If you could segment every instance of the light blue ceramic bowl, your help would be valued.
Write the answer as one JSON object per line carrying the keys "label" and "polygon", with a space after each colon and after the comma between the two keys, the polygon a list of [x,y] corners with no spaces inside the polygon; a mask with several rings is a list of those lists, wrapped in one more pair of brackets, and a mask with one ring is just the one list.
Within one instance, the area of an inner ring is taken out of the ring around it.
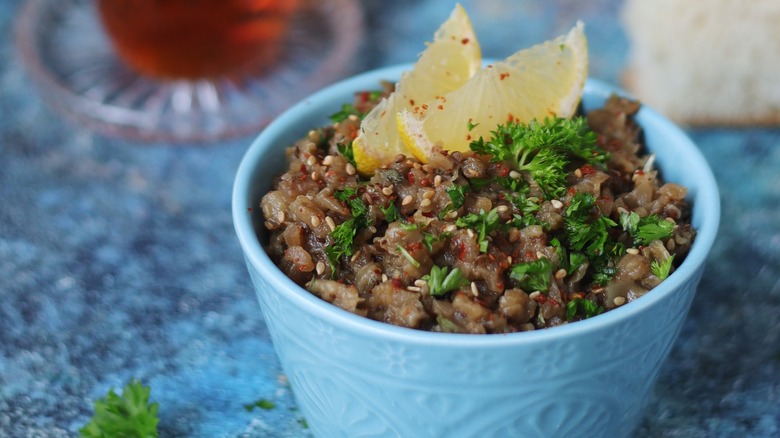
{"label": "light blue ceramic bowl", "polygon": [[[409,64],[369,72],[330,86],[291,108],[265,129],[249,148],[238,170],[233,193],[233,220],[269,331],[300,408],[314,434],[321,437],[569,437],[580,436],[607,437],[628,436],[637,425],[659,371],[678,334],[702,274],[704,262],[716,236],[720,210],[718,190],[713,175],[701,153],[680,129],[646,106],[638,115],[649,149],[653,151],[665,178],[688,187],[697,239],[684,263],[662,284],[638,300],[588,320],[539,331],[502,335],[465,335],[427,332],[402,328],[356,316],[324,302],[292,282],[275,266],[260,244],[264,232],[258,206],[261,196],[269,190],[272,177],[286,169],[283,150],[311,129],[328,123],[328,115],[338,111],[342,103],[351,102],[355,91],[377,88],[380,80],[396,80]],[[596,80],[587,81],[583,101],[586,109],[597,108],[616,89]]]}

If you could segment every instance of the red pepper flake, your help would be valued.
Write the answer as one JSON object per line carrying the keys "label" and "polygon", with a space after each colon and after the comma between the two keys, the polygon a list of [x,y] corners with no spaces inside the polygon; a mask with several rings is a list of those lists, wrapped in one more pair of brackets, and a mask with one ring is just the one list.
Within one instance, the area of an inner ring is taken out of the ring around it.
{"label": "red pepper flake", "polygon": [[458,259],[462,261],[463,260],[465,259],[466,253],[466,246],[464,242],[460,241],[458,245]]}
{"label": "red pepper flake", "polygon": [[501,73],[500,76],[500,80],[504,80],[506,78],[510,76],[510,74],[505,72],[506,73]]}
{"label": "red pepper flake", "polygon": [[434,213],[432,212],[423,212],[422,215],[427,218],[431,218],[434,217]]}
{"label": "red pepper flake", "polygon": [[410,185],[412,185],[415,183],[415,179],[414,175],[412,171],[408,171],[407,176],[407,180]]}
{"label": "red pepper flake", "polygon": [[336,172],[332,170],[328,170],[325,174],[326,177],[332,177]]}
{"label": "red pepper flake", "polygon": [[253,211],[253,207],[248,207],[247,210],[248,213],[252,213]]}
{"label": "red pepper flake", "polygon": [[547,299],[548,298],[544,295],[540,294],[533,298],[533,299],[539,303],[542,304],[546,303]]}
{"label": "red pepper flake", "polygon": [[582,172],[583,176],[592,174],[596,172],[596,169],[592,166],[588,164],[585,164],[580,167],[580,171]]}
{"label": "red pepper flake", "polygon": [[414,106],[415,104],[415,100],[413,99],[409,99],[409,102],[410,106]]}
{"label": "red pepper flake", "polygon": [[547,297],[547,300],[553,305],[557,306],[561,306],[560,302],[559,302],[555,299],[551,297]]}
{"label": "red pepper flake", "polygon": [[462,44],[465,45],[469,43],[469,38],[463,38],[461,41]]}
{"label": "red pepper flake", "polygon": [[397,289],[400,289],[404,287],[404,285],[400,278],[392,278],[391,281],[393,287]]}
{"label": "red pepper flake", "polygon": [[439,104],[437,107],[437,109],[442,110],[444,109],[443,105]]}
{"label": "red pepper flake", "polygon": [[537,257],[536,253],[530,250],[525,251],[525,255],[524,259],[530,261],[536,260],[537,258]]}
{"label": "red pepper flake", "polygon": [[467,141],[471,141],[472,140],[472,136],[469,134],[467,134],[466,139]]}
{"label": "red pepper flake", "polygon": [[641,176],[645,174],[645,172],[641,169],[635,171],[635,174]]}
{"label": "red pepper flake", "polygon": [[365,103],[369,101],[370,97],[370,93],[367,91],[362,91],[364,92],[360,92],[358,96],[360,100],[360,102]]}
{"label": "red pepper flake", "polygon": [[423,187],[429,187],[431,186],[431,182],[430,179],[426,178],[424,178],[420,181],[420,185]]}
{"label": "red pepper flake", "polygon": [[497,166],[497,171],[499,176],[504,177],[508,176],[510,172],[509,168],[505,166]]}
{"label": "red pepper flake", "polygon": [[421,106],[423,110],[427,110],[428,109],[428,105],[426,104],[425,104],[421,105]]}
{"label": "red pepper flake", "polygon": [[505,288],[504,282],[500,281],[496,283],[496,287],[500,290],[504,290]]}
{"label": "red pepper flake", "polygon": [[301,172],[307,173],[305,172],[307,172],[307,168],[305,164],[301,164],[299,169],[300,171]]}
{"label": "red pepper flake", "polygon": [[497,195],[498,199],[503,200],[506,198],[505,194],[503,193],[498,193]]}

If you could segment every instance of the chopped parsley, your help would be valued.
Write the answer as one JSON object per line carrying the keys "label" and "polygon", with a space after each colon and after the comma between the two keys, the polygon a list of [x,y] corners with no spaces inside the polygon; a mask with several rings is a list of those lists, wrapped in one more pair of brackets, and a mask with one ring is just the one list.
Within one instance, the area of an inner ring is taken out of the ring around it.
{"label": "chopped parsley", "polygon": [[353,148],[352,143],[348,143],[344,144],[340,143],[337,144],[337,148],[340,154],[345,157],[350,164],[357,168],[357,164],[355,160]]}
{"label": "chopped parsley", "polygon": [[459,217],[456,221],[456,226],[462,228],[469,228],[478,232],[478,241],[480,252],[485,253],[487,250],[489,242],[487,236],[499,226],[499,217],[497,209],[496,207],[488,212],[481,210],[479,214],[471,213],[465,216]]}
{"label": "chopped parsley", "polygon": [[674,258],[674,254],[673,256],[668,257],[661,261],[656,260],[652,261],[651,266],[651,272],[657,277],[661,280],[665,280],[670,274]]}
{"label": "chopped parsley", "polygon": [[420,268],[420,264],[402,245],[398,244],[396,248],[407,261],[416,268]]}
{"label": "chopped parsley", "polygon": [[389,223],[397,221],[400,217],[400,213],[395,203],[391,201],[387,207],[380,207],[380,209],[385,216],[386,221]]}
{"label": "chopped parsley", "polygon": [[331,242],[326,248],[326,252],[333,276],[335,276],[336,268],[342,256],[349,256],[353,255],[353,248],[354,238],[359,230],[364,228],[369,225],[368,214],[368,207],[363,203],[355,189],[351,188],[348,188],[334,193],[334,197],[340,201],[344,202],[350,209],[352,216],[353,217],[338,225],[331,234]]}
{"label": "chopped parsley", "polygon": [[446,266],[441,268],[434,264],[430,273],[421,278],[428,283],[431,296],[438,297],[444,296],[448,293],[461,288],[469,284],[469,280],[463,277],[461,270],[459,268],[455,268],[451,271],[448,272],[448,268]]}
{"label": "chopped parsley", "polygon": [[365,114],[361,113],[353,104],[345,103],[338,112],[334,113],[329,116],[330,120],[334,123],[338,123],[342,122],[347,119],[350,115],[354,115],[358,117],[358,118],[362,118]]}
{"label": "chopped parsley", "polygon": [[513,265],[510,269],[510,278],[516,280],[521,288],[527,291],[534,291],[547,292],[549,288],[550,284],[553,267],[552,261],[543,257],[536,260],[527,262],[523,262]]}
{"label": "chopped parsley", "polygon": [[555,118],[545,118],[543,122],[533,121],[527,124],[512,122],[497,127],[489,140],[485,141],[482,137],[470,143],[471,150],[479,154],[491,155],[493,161],[504,161],[510,163],[516,171],[527,171],[533,179],[547,196],[562,196],[566,189],[566,168],[576,157],[589,164],[602,165],[608,161],[608,154],[596,146],[596,135],[588,126],[584,118],[578,117],[573,119]]}
{"label": "chopped parsley", "polygon": [[569,245],[573,249],[577,251],[584,251],[588,255],[600,255],[604,253],[604,247],[609,237],[609,230],[618,225],[608,217],[601,214],[595,205],[596,197],[590,193],[578,192],[573,197],[570,204],[564,212],[564,226]]}
{"label": "chopped parsley", "polygon": [[567,303],[567,321],[573,321],[579,314],[581,319],[586,319],[603,313],[605,309],[591,300],[579,298],[575,298]]}
{"label": "chopped parsley", "polygon": [[656,215],[649,215],[642,218],[635,212],[626,213],[622,211],[620,217],[621,226],[632,236],[635,246],[642,246],[650,244],[653,240],[660,240],[670,238],[676,224],[660,218]]}
{"label": "chopped parsley", "polygon": [[450,236],[450,234],[446,232],[436,235],[432,233],[424,232],[423,235],[423,244],[429,252],[433,252],[433,243],[437,242]]}
{"label": "chopped parsley", "polygon": [[452,202],[446,206],[438,215],[439,219],[442,219],[448,214],[452,211],[456,210],[462,206],[465,202],[466,194],[468,190],[468,185],[464,185],[452,184],[451,186],[446,188],[446,191],[449,196]]}

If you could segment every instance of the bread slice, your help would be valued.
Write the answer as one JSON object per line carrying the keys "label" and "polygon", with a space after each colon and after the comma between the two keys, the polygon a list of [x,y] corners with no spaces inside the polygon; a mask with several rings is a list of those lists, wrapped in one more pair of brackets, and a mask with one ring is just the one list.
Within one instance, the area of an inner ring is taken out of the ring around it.
{"label": "bread slice", "polygon": [[624,87],[638,98],[676,121],[687,125],[780,125],[780,0],[632,0],[627,0],[621,16],[630,44],[627,69],[623,77]]}

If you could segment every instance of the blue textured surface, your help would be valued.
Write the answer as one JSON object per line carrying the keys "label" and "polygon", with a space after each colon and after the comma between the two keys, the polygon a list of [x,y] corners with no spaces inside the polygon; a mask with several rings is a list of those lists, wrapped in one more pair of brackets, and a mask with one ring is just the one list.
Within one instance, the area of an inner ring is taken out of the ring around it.
{"label": "blue textured surface", "polygon": [[[230,192],[235,170],[251,139],[247,138],[205,148],[136,144],[103,138],[62,119],[39,99],[12,46],[11,29],[20,0],[0,1],[0,293],[0,437],[71,436],[87,421],[95,398],[135,377],[152,386],[152,398],[160,403],[162,436],[228,437],[305,435],[260,313],[230,220]],[[711,164],[720,185],[723,207],[721,230],[689,316],[663,370],[638,436],[780,436],[780,130],[776,129],[689,130]],[[462,2],[472,17],[486,57],[503,57],[516,48],[565,32],[578,17],[586,21],[591,53],[591,76],[618,83],[628,44],[616,16],[620,1],[471,1]],[[370,2],[365,2],[371,32],[358,70],[411,60],[452,7],[450,2]],[[277,402],[276,409],[247,412],[242,405],[263,397]]]}

